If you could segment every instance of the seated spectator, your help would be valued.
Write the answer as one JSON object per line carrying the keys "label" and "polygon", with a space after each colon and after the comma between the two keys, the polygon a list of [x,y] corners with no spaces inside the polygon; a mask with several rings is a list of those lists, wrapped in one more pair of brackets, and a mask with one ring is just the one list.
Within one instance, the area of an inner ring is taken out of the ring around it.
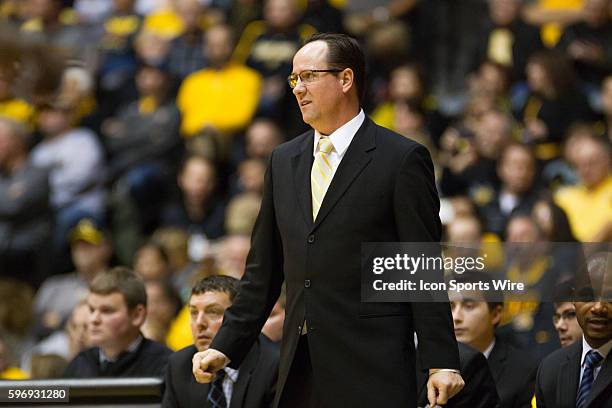
{"label": "seated spectator", "polygon": [[35,344],[35,339],[31,332],[32,324],[34,320],[33,307],[34,291],[29,285],[14,279],[2,277],[0,280],[0,332],[1,340],[5,348],[5,358],[8,358],[8,365],[18,367],[22,358]]}
{"label": "seated spectator", "polygon": [[582,20],[583,16],[582,8],[583,0],[560,0],[555,1],[545,0],[528,1],[524,6],[523,13],[526,22],[532,25],[541,27],[540,34],[543,43],[548,47],[554,47],[557,43],[563,31],[564,27]]}
{"label": "seated spectator", "polygon": [[264,118],[255,118],[249,125],[244,135],[244,139],[237,139],[233,149],[231,161],[233,166],[236,167],[244,160],[248,158],[255,158],[267,162],[274,148],[279,145],[284,141],[284,136],[277,124],[272,120]]}
{"label": "seated spectator", "polygon": [[[449,297],[456,336],[458,341],[478,350],[486,357],[495,382],[500,400],[500,407],[523,407],[528,406],[534,392],[534,386],[537,364],[535,360],[495,335],[495,329],[500,322],[503,305],[502,302],[493,301],[489,292],[477,290],[471,291],[449,291]],[[469,282],[471,278],[474,282],[483,281],[482,277],[471,277],[467,275],[461,275],[456,281]]]}
{"label": "seated spectator", "polygon": [[90,341],[94,347],[81,352],[71,361],[64,374],[65,377],[74,378],[113,377],[164,377],[170,350],[163,345],[143,337],[140,331],[147,315],[147,298],[144,283],[129,269],[119,267],[98,275],[90,285],[87,300],[90,311],[88,327]]}
{"label": "seated spectator", "polygon": [[443,138],[443,152],[440,156],[443,166],[441,189],[445,194],[450,196],[467,194],[476,204],[489,202],[499,185],[499,179],[497,173],[497,161],[505,146],[512,140],[512,118],[507,114],[498,110],[490,110],[482,113],[474,127],[475,131],[475,136],[461,135],[460,131],[453,131]]}
{"label": "seated spectator", "polygon": [[580,180],[578,185],[560,189],[555,195],[555,201],[565,212],[569,219],[572,230],[577,239],[583,242],[590,242],[609,241],[612,236],[612,175],[610,171],[610,144],[602,138],[591,135],[580,137],[572,142],[572,155],[571,160]]}
{"label": "seated spectator", "polygon": [[522,142],[534,145],[536,158],[541,161],[547,161],[557,158],[560,154],[560,143],[572,123],[579,121],[587,121],[592,119],[592,113],[585,97],[575,85],[573,69],[567,60],[560,54],[550,51],[535,53],[530,57],[526,68],[528,92],[523,102],[515,105],[516,116],[525,126],[522,136]]}
{"label": "seated spectator", "polygon": [[266,163],[259,159],[248,159],[240,163],[237,170],[234,181],[236,183],[232,187],[232,192],[234,195],[238,193],[253,193],[261,196],[263,193],[264,179],[266,168]]}
{"label": "seated spectator", "polygon": [[65,105],[59,102],[42,107],[38,117],[39,127],[45,138],[32,150],[32,161],[34,165],[49,169],[50,173],[51,195],[51,204],[55,213],[55,221],[54,244],[58,250],[64,248],[68,231],[75,225],[79,219],[89,216],[98,219],[102,219],[104,215],[104,207],[105,191],[103,186],[105,167],[103,150],[95,134],[86,128],[76,128],[71,124],[75,114],[74,107]]}
{"label": "seated spectator", "polygon": [[23,280],[38,287],[48,268],[44,268],[46,251],[51,225],[49,221],[50,216],[48,171],[35,166],[30,159],[28,151],[29,133],[25,125],[0,116],[0,243],[0,269],[3,275]]}
{"label": "seated spectator", "polygon": [[293,97],[290,89],[287,85],[286,78],[291,72],[293,56],[307,38],[316,33],[316,29],[310,25],[300,23],[301,14],[297,3],[293,0],[265,0],[263,7],[263,19],[254,21],[247,25],[242,33],[234,53],[234,60],[238,63],[245,64],[259,72],[263,78],[261,98],[259,102],[259,113],[268,116],[274,116],[281,120],[283,113],[287,108],[295,108],[295,104],[283,106],[282,102],[286,100],[287,95]]}
{"label": "seated spectator", "polygon": [[0,380],[19,380],[28,379],[28,374],[24,371],[17,367],[11,364],[11,359],[3,338],[0,336]]}
{"label": "seated spectator", "polygon": [[182,26],[182,30],[178,36],[172,40],[167,57],[167,63],[173,75],[181,81],[189,75],[207,66],[207,59],[203,44],[204,32],[203,20],[205,13],[205,9],[202,3],[198,0],[177,0],[176,3],[177,14]]}
{"label": "seated spectator", "polygon": [[553,317],[553,322],[556,330],[559,336],[559,339],[562,347],[566,347],[582,339],[582,330],[576,318],[576,310],[574,304],[571,302],[561,302],[559,303],[555,303],[555,311]]}
{"label": "seated spectator", "polygon": [[139,277],[145,281],[152,280],[161,280],[169,278],[172,272],[170,269],[168,256],[164,248],[160,245],[153,241],[149,241],[141,246],[136,252],[134,259],[134,263],[133,267],[134,271]]}
{"label": "seated spectator", "polygon": [[136,78],[139,99],[119,111],[116,117],[106,121],[103,128],[104,140],[109,156],[108,165],[109,169],[108,180],[117,185],[115,192],[123,197],[117,201],[119,206],[126,200],[132,200],[138,210],[139,219],[135,220],[143,231],[147,231],[151,224],[157,223],[165,193],[165,187],[170,176],[175,170],[174,166],[181,147],[181,140],[179,135],[180,115],[173,100],[169,96],[170,77],[166,67],[143,64],[138,70]]}
{"label": "seated spectator", "polygon": [[74,272],[52,276],[45,280],[35,296],[35,311],[38,335],[42,337],[59,328],[64,324],[75,308],[86,295],[88,287],[95,278],[109,268],[112,251],[112,247],[106,232],[91,219],[82,219],[70,233],[70,245],[72,262],[75,268]]}
{"label": "seated spectator", "polygon": [[216,168],[211,161],[198,156],[189,156],[184,162],[178,176],[178,186],[181,194],[179,199],[167,203],[162,213],[161,224],[165,226],[181,227],[187,230],[191,236],[196,235],[202,236],[206,239],[216,239],[224,234],[223,228],[225,212],[224,205],[215,193],[217,182]]}
{"label": "seated spectator", "polygon": [[486,232],[494,233],[501,238],[504,234],[507,223],[512,214],[521,213],[530,213],[538,195],[538,190],[535,185],[536,179],[536,162],[532,151],[528,146],[517,144],[509,144],[501,154],[497,168],[499,178],[501,183],[498,189],[494,191],[489,200],[476,202],[478,209],[484,222],[484,228]]}
{"label": "seated spectator", "polygon": [[380,125],[388,128],[392,130],[398,131],[396,117],[398,113],[398,109],[403,109],[408,102],[422,113],[424,122],[423,124],[434,141],[438,141],[444,129],[447,124],[447,120],[441,115],[437,109],[437,103],[433,95],[429,94],[425,84],[424,75],[419,66],[413,63],[405,63],[393,68],[390,73],[387,87],[385,101],[381,102],[374,110],[372,114],[373,120]]}
{"label": "seated spectator", "polygon": [[520,14],[521,2],[517,0],[493,0],[489,2],[489,15],[485,25],[478,37],[478,46],[473,59],[474,68],[486,59],[496,62],[510,69],[512,80],[523,78],[528,58],[535,52],[543,48],[538,28],[530,25],[525,22]]}
{"label": "seated spectator", "polygon": [[[221,326],[225,310],[230,307],[238,291],[238,280],[230,277],[214,276],[199,281],[193,288],[189,302],[190,322],[193,344],[174,353],[170,358],[165,381],[166,387],[162,405],[167,408],[178,407],[199,407],[205,405],[228,407],[234,405],[258,407],[270,406],[273,400],[278,373],[279,352],[277,347],[261,334],[240,366],[233,368],[228,367],[218,372],[215,380],[210,384],[198,384],[192,374],[192,359],[195,353],[207,350]],[[235,401],[242,401],[238,405]]]}
{"label": "seated spectator", "polygon": [[250,237],[242,235],[235,235],[233,236],[225,236],[221,241],[216,244],[217,248],[215,252],[215,265],[219,274],[236,278],[241,279],[245,270],[247,257],[250,249]]}
{"label": "seated spectator", "polygon": [[24,100],[18,97],[14,93],[14,83],[17,77],[17,70],[9,63],[4,62],[0,64],[0,116],[8,118],[28,126],[34,125],[35,111],[34,107]]}
{"label": "seated spectator", "polygon": [[225,219],[225,229],[228,235],[241,235],[250,236],[252,231],[261,206],[261,195],[254,193],[243,193],[232,198],[228,204]]}
{"label": "seated spectator", "polygon": [[112,0],[113,8],[111,14],[104,20],[102,37],[99,41],[100,60],[98,73],[99,77],[99,88],[102,92],[100,101],[103,112],[114,112],[113,107],[108,104],[116,104],[114,97],[122,95],[122,90],[133,77],[137,66],[133,44],[142,24],[142,17],[137,14],[134,9],[135,0]]}
{"label": "seated spectator", "polygon": [[509,90],[511,83],[509,76],[509,71],[507,67],[491,60],[484,60],[479,66],[469,79],[469,91],[473,93],[482,92],[490,95],[494,98],[497,108],[507,112],[511,112],[511,104]]}
{"label": "seated spectator", "polygon": [[[582,339],[556,351],[545,358],[538,369],[535,391],[538,407],[558,407],[567,406],[584,408],[589,407],[607,407],[612,405],[612,393],[609,392],[612,386],[612,377],[608,374],[612,368],[610,353],[612,346],[612,302],[610,302],[610,288],[609,281],[607,286],[595,286],[579,284],[573,294],[576,318],[583,332]],[[610,271],[610,252],[596,254],[588,263],[588,273],[592,279],[594,275]]]}
{"label": "seated spectator", "polygon": [[145,286],[148,302],[147,317],[142,328],[143,335],[146,337],[164,344],[170,325],[181,309],[182,303],[177,293],[167,280],[157,280],[149,280],[145,282]]}
{"label": "seated spectator", "polygon": [[58,379],[63,377],[63,374],[69,362],[64,357],[54,354],[37,354],[32,356],[30,379],[34,380],[41,379]]}
{"label": "seated spectator", "polygon": [[575,23],[565,28],[557,46],[561,50],[573,61],[578,76],[587,92],[598,92],[597,89],[606,75],[612,71],[612,50],[609,45],[612,41],[612,17],[610,13],[610,0],[585,0],[583,6],[583,20]]}
{"label": "seated spectator", "polygon": [[67,57],[79,57],[84,47],[82,40],[83,33],[69,13],[65,12],[65,2],[62,0],[29,0],[29,13],[30,19],[23,23],[20,29],[26,38],[52,47],[59,50]]}
{"label": "seated spectator", "polygon": [[[186,78],[181,86],[177,99],[177,104],[183,116],[181,130],[184,136],[189,137],[193,136],[209,126],[223,133],[227,144],[227,135],[245,128],[255,112],[260,97],[261,79],[257,72],[245,66],[231,61],[231,57],[234,46],[234,41],[231,27],[223,25],[219,25],[210,28],[205,34],[205,48],[209,62],[209,67],[193,73]],[[200,97],[206,95],[205,100]]]}
{"label": "seated spectator", "polygon": [[82,299],[75,307],[65,325],[63,330],[57,330],[43,340],[38,343],[23,356],[21,365],[29,371],[31,371],[32,361],[33,356],[38,355],[56,355],[61,357],[67,362],[71,361],[77,354],[86,349],[91,347],[87,330],[87,322],[89,318],[89,308],[87,304],[86,299]]}

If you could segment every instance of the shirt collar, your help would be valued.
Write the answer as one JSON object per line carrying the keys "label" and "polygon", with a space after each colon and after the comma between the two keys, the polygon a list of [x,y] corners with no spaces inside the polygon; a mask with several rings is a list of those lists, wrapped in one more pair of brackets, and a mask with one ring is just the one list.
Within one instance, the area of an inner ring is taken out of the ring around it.
{"label": "shirt collar", "polygon": [[239,370],[237,369],[233,369],[229,367],[225,367],[224,370],[226,372],[226,376],[234,383],[237,381],[239,373]]}
{"label": "shirt collar", "polygon": [[[330,139],[338,156],[342,158],[355,135],[365,120],[365,114],[361,108],[360,111],[354,118],[347,122],[328,136]],[[315,137],[313,151],[313,155],[316,155],[319,139],[323,136],[315,128]]]}
{"label": "shirt collar", "polygon": [[[130,344],[124,352],[125,353],[131,353],[136,351],[140,345],[144,338],[143,338],[142,334],[138,334],[140,335],[131,343]],[[109,358],[100,347],[99,350],[99,359],[101,363],[106,362],[113,362],[117,361],[117,358],[113,359]]]}
{"label": "shirt collar", "polygon": [[496,342],[494,338],[493,340],[487,348],[483,351],[483,355],[488,359],[489,358],[492,351],[494,347]]}
{"label": "shirt collar", "polygon": [[[599,354],[602,356],[604,361],[610,352],[612,348],[612,339],[600,347],[596,349]],[[581,366],[583,365],[587,354],[589,351],[595,349],[590,346],[583,335],[582,340],[582,349]]]}

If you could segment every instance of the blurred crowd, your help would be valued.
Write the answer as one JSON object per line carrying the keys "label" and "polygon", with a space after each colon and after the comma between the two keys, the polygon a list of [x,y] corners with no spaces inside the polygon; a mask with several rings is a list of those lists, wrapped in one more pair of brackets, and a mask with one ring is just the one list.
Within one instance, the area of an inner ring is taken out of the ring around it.
{"label": "blurred crowd", "polygon": [[[83,0],[0,0],[0,371],[5,376],[42,378],[61,375],[70,360],[89,344],[87,330],[89,309],[83,299],[96,277],[116,264],[130,266],[145,283],[148,309],[141,333],[176,350],[193,343],[188,303],[193,285],[204,277],[219,275],[241,278],[262,193],[267,160],[273,148],[307,130],[286,79],[292,69],[292,58],[304,39],[317,32],[347,32],[364,44],[368,60],[366,112],[379,124],[426,145],[432,153],[442,205],[441,215],[448,242],[610,242],[612,238],[612,0]],[[541,357],[560,345],[551,318],[553,309],[535,301],[506,305],[498,326]],[[531,273],[536,282],[549,265],[535,258],[511,266]],[[280,342],[281,332],[277,326],[268,336]],[[282,298],[272,317],[282,316]]]}

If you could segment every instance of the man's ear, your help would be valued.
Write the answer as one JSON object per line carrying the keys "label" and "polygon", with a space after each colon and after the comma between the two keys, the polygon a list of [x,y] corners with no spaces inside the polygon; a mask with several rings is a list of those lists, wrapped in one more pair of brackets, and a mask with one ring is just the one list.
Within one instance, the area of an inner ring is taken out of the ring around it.
{"label": "man's ear", "polygon": [[142,304],[138,304],[131,310],[130,314],[130,318],[131,322],[134,327],[139,327],[143,325],[141,324],[144,324],[146,317],[146,307]]}
{"label": "man's ear", "polygon": [[341,82],[343,92],[348,93],[351,88],[354,88],[354,73],[351,68],[347,68],[340,72],[339,74]]}
{"label": "man's ear", "polygon": [[498,326],[501,320],[503,310],[503,306],[497,304],[491,312],[493,326],[496,327]]}

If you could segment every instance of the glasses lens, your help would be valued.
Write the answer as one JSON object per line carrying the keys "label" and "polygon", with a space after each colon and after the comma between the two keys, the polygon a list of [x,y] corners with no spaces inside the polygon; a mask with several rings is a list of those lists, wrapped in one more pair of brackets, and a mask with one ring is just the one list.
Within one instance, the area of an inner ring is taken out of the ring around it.
{"label": "glasses lens", "polygon": [[298,75],[296,74],[292,74],[287,77],[288,83],[291,88],[295,88],[295,87],[297,84],[298,79]]}

